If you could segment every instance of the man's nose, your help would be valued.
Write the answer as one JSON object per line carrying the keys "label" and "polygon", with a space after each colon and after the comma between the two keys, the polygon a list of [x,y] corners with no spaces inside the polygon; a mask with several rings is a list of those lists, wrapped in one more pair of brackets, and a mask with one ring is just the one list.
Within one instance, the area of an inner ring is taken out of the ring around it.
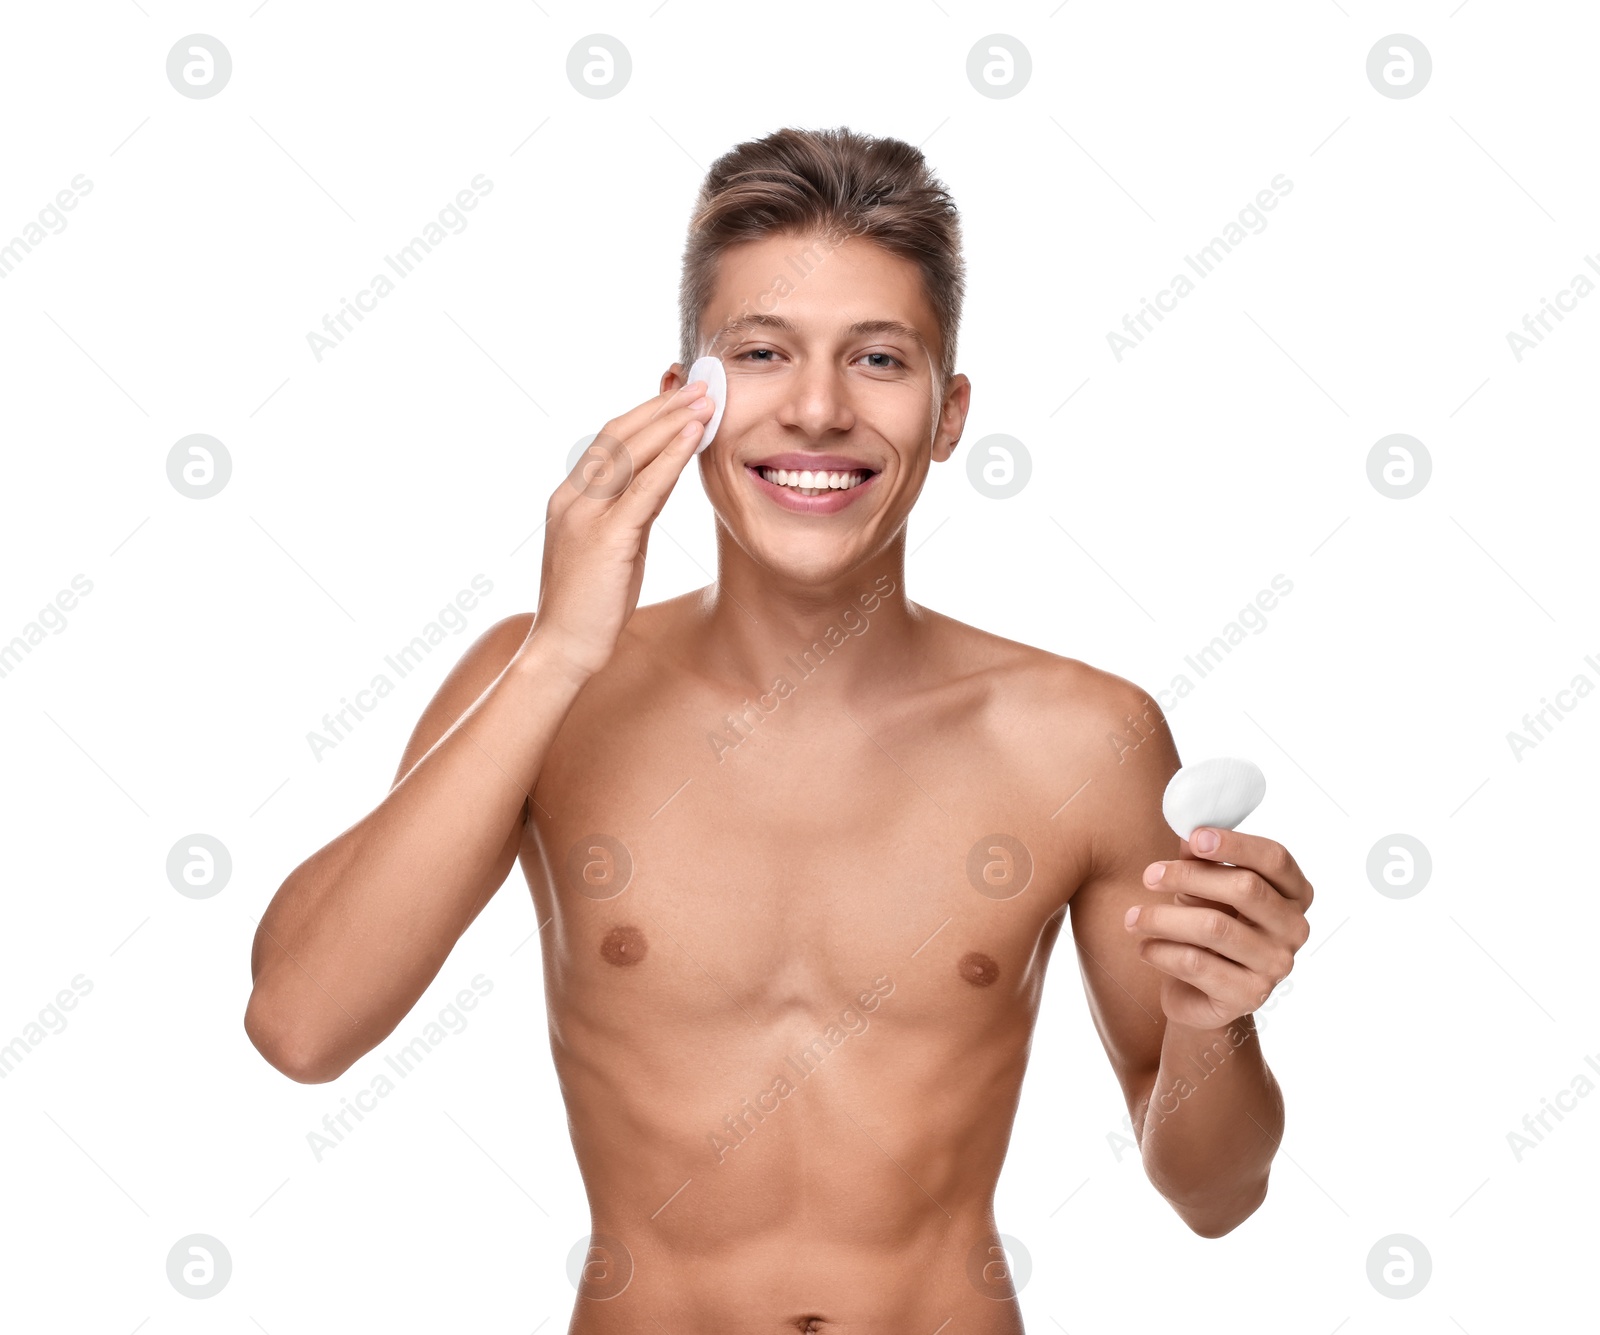
{"label": "man's nose", "polygon": [[848,381],[839,369],[827,364],[814,364],[796,369],[785,388],[785,397],[780,416],[784,424],[794,426],[813,438],[848,429],[853,422]]}

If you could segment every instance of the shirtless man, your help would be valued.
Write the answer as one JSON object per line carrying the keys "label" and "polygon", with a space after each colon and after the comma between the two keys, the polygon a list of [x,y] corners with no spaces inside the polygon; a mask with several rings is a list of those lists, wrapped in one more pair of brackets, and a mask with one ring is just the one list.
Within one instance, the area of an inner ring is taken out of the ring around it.
{"label": "shirtless man", "polygon": [[[538,611],[501,620],[468,649],[421,717],[385,799],[285,879],[255,938],[246,1033],[272,1065],[301,1082],[332,1081],[397,1027],[519,857],[541,930],[551,1046],[592,1215],[591,1247],[570,1330],[576,1335],[957,1335],[1013,1335],[1023,1329],[992,1211],[1049,957],[1068,915],[1094,1021],[1126,1099],[1149,1179],[1196,1234],[1219,1237],[1261,1204],[1284,1116],[1251,1019],[1305,941],[1312,888],[1281,844],[1225,830],[1209,853],[1178,840],[1161,819],[1161,793],[1179,761],[1159,707],[1127,679],[966,626],[909,600],[904,585],[905,525],[932,463],[949,460],[963,431],[971,383],[949,371],[960,292],[955,214],[914,148],[841,132],[783,132],[732,151],[708,175],[687,258],[684,358],[663,374],[660,394],[607,423],[589,459],[550,496]],[[718,579],[705,589],[637,608],[650,526],[694,453],[711,409],[681,377],[694,351],[716,344],[729,376],[726,416],[697,464],[717,519]],[[800,468],[867,479],[812,496],[784,479]],[[799,253],[815,263],[800,281],[773,284]],[[893,248],[915,231],[921,251]]]}

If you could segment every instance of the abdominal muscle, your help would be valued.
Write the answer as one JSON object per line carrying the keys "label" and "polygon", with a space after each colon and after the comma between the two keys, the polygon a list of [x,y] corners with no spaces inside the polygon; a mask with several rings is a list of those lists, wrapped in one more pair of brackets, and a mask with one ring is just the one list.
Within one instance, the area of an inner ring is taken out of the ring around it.
{"label": "abdominal muscle", "polygon": [[665,1331],[697,1335],[788,1335],[805,1330],[833,1335],[1016,1335],[1023,1330],[992,1220],[992,1199],[1020,1089],[1027,1040],[918,1012],[919,977],[911,971],[894,980],[862,1027],[825,1040],[830,1017],[802,1012],[739,1016],[708,1027],[706,1015],[683,1027],[575,980],[562,999],[551,998],[552,1048],[594,1223],[570,1335]]}

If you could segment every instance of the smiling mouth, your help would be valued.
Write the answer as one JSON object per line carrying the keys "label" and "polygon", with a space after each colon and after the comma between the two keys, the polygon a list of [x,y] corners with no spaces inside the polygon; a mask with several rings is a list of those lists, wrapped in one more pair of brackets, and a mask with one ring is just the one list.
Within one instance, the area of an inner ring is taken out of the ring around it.
{"label": "smiling mouth", "polygon": [[859,469],[836,471],[775,469],[760,466],[752,468],[762,479],[774,485],[794,490],[801,496],[820,496],[832,491],[849,490],[860,485],[875,474],[872,469]]}

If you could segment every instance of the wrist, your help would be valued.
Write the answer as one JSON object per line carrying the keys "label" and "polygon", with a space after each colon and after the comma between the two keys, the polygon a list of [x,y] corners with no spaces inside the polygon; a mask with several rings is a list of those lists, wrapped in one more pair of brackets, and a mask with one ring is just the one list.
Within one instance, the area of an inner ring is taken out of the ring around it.
{"label": "wrist", "polygon": [[574,692],[582,688],[595,673],[594,669],[573,655],[553,631],[539,629],[537,621],[512,661],[523,673],[541,681],[553,679],[561,681],[570,687]]}

